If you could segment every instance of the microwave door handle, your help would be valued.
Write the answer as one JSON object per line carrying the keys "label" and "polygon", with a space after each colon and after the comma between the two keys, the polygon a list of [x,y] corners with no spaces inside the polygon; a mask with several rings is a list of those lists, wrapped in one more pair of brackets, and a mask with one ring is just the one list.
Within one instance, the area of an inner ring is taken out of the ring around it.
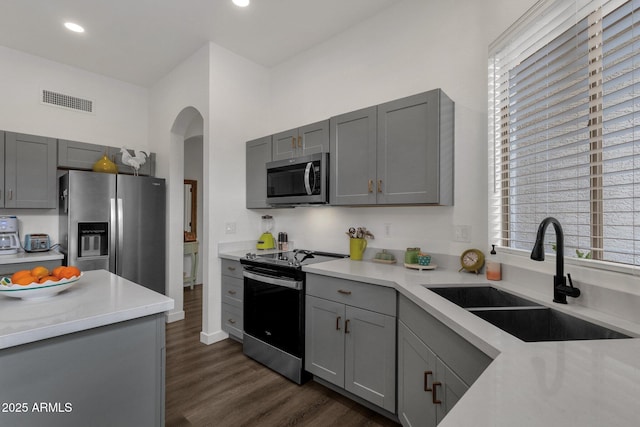
{"label": "microwave door handle", "polygon": [[[313,162],[308,162],[305,169],[304,180],[305,187],[307,194],[308,195],[312,195],[312,187],[310,181],[313,169]],[[315,182],[314,183],[313,187],[315,187]],[[315,180],[315,176],[314,175],[314,180]]]}

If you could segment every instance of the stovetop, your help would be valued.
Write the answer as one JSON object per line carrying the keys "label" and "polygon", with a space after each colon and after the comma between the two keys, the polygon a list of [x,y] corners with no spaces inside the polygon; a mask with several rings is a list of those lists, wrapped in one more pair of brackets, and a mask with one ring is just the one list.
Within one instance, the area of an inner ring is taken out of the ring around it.
{"label": "stovetop", "polygon": [[302,266],[343,258],[348,258],[348,255],[335,253],[298,249],[291,251],[278,253],[264,254],[248,253],[245,257],[241,259],[241,263],[246,264],[253,264],[270,265],[291,268],[301,268]]}

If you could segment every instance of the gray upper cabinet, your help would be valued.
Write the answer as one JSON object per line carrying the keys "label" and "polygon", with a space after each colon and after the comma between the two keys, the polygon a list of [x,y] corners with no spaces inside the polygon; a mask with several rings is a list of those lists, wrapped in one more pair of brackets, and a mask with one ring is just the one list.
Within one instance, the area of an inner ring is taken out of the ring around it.
{"label": "gray upper cabinet", "polygon": [[[0,164],[4,169],[5,161],[5,132],[0,130]],[[5,207],[5,198],[4,173],[0,173],[0,208]]]}
{"label": "gray upper cabinet", "polygon": [[56,194],[56,151],[57,141],[52,138],[9,132],[5,132],[4,145],[4,167],[3,208],[55,208],[57,199]]}
{"label": "gray upper cabinet", "polygon": [[272,160],[272,137],[270,136],[246,142],[246,208],[250,209],[267,208],[271,207],[266,202],[267,183],[266,176],[266,163]]}
{"label": "gray upper cabinet", "polygon": [[[105,155],[116,164],[119,173],[134,174],[134,169],[129,165],[122,162],[122,157],[121,148],[113,147],[82,142],[58,139],[57,162],[58,167],[65,169],[92,170],[95,163]],[[155,176],[155,153],[146,153],[147,157],[144,164],[141,165],[138,171],[138,175],[149,176]],[[135,156],[135,150],[128,150],[130,155]]]}
{"label": "gray upper cabinet", "polygon": [[272,149],[272,159],[273,161],[286,159],[324,152],[329,152],[329,121],[325,120],[297,128],[275,134],[272,137],[273,146]]}
{"label": "gray upper cabinet", "polygon": [[454,150],[454,104],[441,90],[437,89],[368,108],[331,118],[331,194],[330,203],[336,205],[379,205],[418,204],[453,205]]}
{"label": "gray upper cabinet", "polygon": [[330,119],[330,203],[337,205],[371,205],[376,204],[376,194],[374,190],[374,183],[376,175],[377,110],[375,106],[334,117]]}
{"label": "gray upper cabinet", "polygon": [[58,139],[58,167],[62,168],[88,170],[92,170],[93,165],[105,154],[109,155],[114,153],[107,152],[108,147],[100,145],[91,144],[82,142]]}

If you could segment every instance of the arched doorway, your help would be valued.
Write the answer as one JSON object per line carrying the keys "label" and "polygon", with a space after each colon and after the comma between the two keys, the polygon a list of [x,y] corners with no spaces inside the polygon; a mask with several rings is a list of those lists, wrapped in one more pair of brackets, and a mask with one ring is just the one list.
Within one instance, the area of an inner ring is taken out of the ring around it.
{"label": "arched doorway", "polygon": [[[168,322],[184,319],[183,301],[183,274],[184,244],[184,215],[185,141],[200,138],[203,145],[205,140],[204,121],[202,114],[195,107],[185,107],[177,116],[170,131],[170,145],[169,154],[170,158],[167,201],[168,205],[167,240],[168,255],[167,274],[167,295],[175,300],[174,308],[168,315]],[[204,248],[208,242],[206,216],[202,215],[200,230],[198,234],[199,247]],[[207,184],[203,178],[200,188],[202,197],[199,202],[202,206],[206,205]],[[202,284],[203,288],[207,287],[206,272],[206,263],[202,263]],[[199,167],[203,169],[205,156],[201,154]],[[207,251],[199,250],[200,254]],[[205,258],[201,254],[200,259]]]}

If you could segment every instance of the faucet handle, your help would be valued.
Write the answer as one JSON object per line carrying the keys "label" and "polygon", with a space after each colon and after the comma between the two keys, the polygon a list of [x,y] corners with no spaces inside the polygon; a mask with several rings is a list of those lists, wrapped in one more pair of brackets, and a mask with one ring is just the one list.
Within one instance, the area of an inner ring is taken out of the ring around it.
{"label": "faucet handle", "polygon": [[566,295],[576,298],[580,296],[580,289],[574,287],[573,284],[570,274],[567,274],[569,285],[570,290],[566,291]]}

